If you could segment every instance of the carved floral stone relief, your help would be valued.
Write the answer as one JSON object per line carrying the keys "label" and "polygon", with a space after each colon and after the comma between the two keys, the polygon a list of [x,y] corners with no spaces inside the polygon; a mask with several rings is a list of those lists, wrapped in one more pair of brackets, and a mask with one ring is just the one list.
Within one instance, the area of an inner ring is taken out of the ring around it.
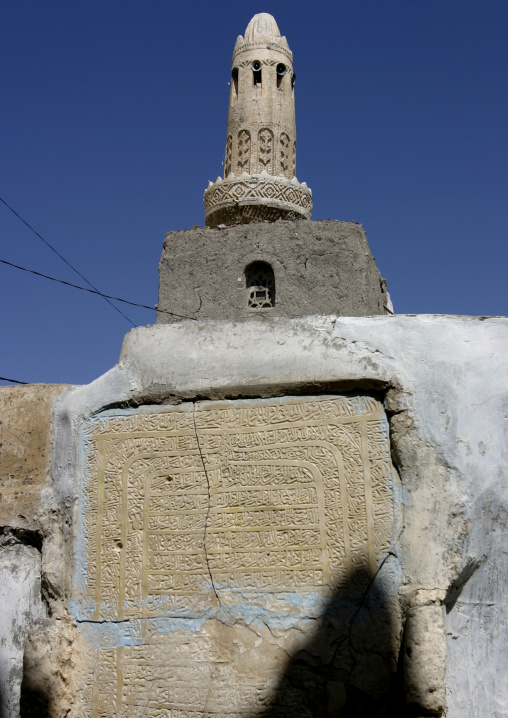
{"label": "carved floral stone relief", "polygon": [[238,135],[238,143],[237,162],[238,174],[242,174],[244,172],[250,173],[251,147],[251,138],[250,133],[246,130],[241,130]]}
{"label": "carved floral stone relief", "polygon": [[279,150],[279,154],[280,174],[281,174],[287,177],[289,173],[290,159],[290,139],[287,133],[281,133],[280,137]]}
{"label": "carved floral stone relief", "polygon": [[269,174],[273,174],[273,143],[274,139],[273,132],[268,128],[262,128],[258,134],[258,172],[264,171]]}
{"label": "carved floral stone relief", "polygon": [[228,135],[227,139],[225,156],[224,171],[224,178],[228,177],[231,172],[232,164],[232,135]]}

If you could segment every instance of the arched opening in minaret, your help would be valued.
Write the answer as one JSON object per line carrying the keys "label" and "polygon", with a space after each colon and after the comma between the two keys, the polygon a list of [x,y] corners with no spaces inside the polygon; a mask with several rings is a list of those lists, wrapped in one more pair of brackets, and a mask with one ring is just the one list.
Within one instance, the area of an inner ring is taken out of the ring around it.
{"label": "arched opening in minaret", "polygon": [[254,86],[261,86],[262,82],[262,76],[261,63],[259,60],[255,60],[251,63],[251,67],[253,72],[253,82]]}
{"label": "arched opening in minaret", "polygon": [[239,72],[237,67],[232,68],[232,75],[231,73],[232,79],[233,87],[236,97],[238,94],[238,80]]}
{"label": "arched opening in minaret", "polygon": [[275,303],[275,279],[273,270],[269,263],[258,261],[248,265],[245,270],[246,284],[247,304],[249,309],[261,309],[274,307]]}
{"label": "arched opening in minaret", "polygon": [[277,74],[277,88],[280,88],[281,86],[282,81],[287,71],[286,67],[283,63],[279,63],[277,66],[276,70]]}

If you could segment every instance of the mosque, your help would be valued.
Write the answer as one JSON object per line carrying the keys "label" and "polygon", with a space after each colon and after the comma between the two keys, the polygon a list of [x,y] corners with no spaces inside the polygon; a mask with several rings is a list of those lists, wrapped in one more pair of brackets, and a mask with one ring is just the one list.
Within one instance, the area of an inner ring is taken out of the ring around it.
{"label": "mosque", "polygon": [[256,14],[234,46],[223,174],[204,193],[206,227],[167,233],[161,253],[157,325],[132,329],[124,339],[119,361],[111,370],[87,386],[33,385],[0,389],[2,420],[11,430],[2,436],[0,562],[0,701],[5,718],[352,718],[386,716],[462,718],[505,715],[508,709],[505,626],[508,609],[506,437],[508,321],[503,317],[396,316],[361,226],[351,222],[312,220],[312,190],[296,176],[295,73],[292,53],[273,16]]}
{"label": "mosque", "polygon": [[312,222],[312,193],[305,182],[300,183],[296,176],[295,76],[292,51],[271,15],[262,12],[251,19],[243,36],[238,37],[233,51],[224,170],[224,177],[210,183],[204,194],[206,228],[171,232],[166,236],[160,264],[159,305],[158,323],[170,322],[189,315],[204,319],[252,319],[256,317],[295,317],[316,314],[338,314],[350,317],[393,313],[385,282],[379,274],[362,228],[354,222]]}

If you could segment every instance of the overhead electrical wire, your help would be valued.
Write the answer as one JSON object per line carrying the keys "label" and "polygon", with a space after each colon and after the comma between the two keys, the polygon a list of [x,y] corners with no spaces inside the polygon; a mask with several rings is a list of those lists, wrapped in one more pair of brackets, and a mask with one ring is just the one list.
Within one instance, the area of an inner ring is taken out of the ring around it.
{"label": "overhead electrical wire", "polygon": [[[154,311],[155,307],[134,302],[100,292],[89,280],[85,277],[59,252],[17,212],[0,196],[0,201],[59,257],[64,262],[89,285],[89,288],[74,284],[13,263],[6,260],[0,259],[2,264],[24,271],[73,288],[103,297],[108,303],[114,309],[130,323],[134,328],[136,326],[133,321],[109,300],[112,300],[147,309]],[[196,320],[196,317],[182,315],[166,310],[156,309],[160,313],[167,314],[178,318]],[[0,381],[4,381],[21,385],[27,385],[30,383],[0,376]]]}
{"label": "overhead electrical wire", "polygon": [[123,316],[134,328],[136,326],[132,320],[127,316],[117,307],[111,302],[109,296],[102,293],[85,277],[59,252],[38,232],[12,207],[0,196],[0,201],[19,219],[39,238],[63,261],[84,281],[93,289],[95,293],[103,297],[113,309]]}
{"label": "overhead electrical wire", "polygon": [[[156,309],[148,305],[137,303],[127,300],[109,295],[105,295],[97,290],[87,288],[62,280],[50,276],[15,264],[4,260],[0,259],[0,263],[47,279],[74,288],[93,294],[96,294],[103,297],[128,304],[134,306],[147,309],[154,311]],[[178,318],[189,319],[196,321],[196,318],[171,312],[167,310],[157,310],[158,312],[171,315]],[[0,381],[6,381],[14,384],[27,385],[31,383],[0,376]]]}
{"label": "overhead electrical wire", "polygon": [[97,290],[84,287],[42,273],[35,270],[29,269],[2,259],[0,259],[0,263],[1,263],[52,281],[93,294],[97,295],[134,306],[143,308],[177,317],[179,318],[195,320],[197,318],[185,315],[182,315],[166,310],[155,309],[155,307],[134,302],[110,295],[103,294]]}

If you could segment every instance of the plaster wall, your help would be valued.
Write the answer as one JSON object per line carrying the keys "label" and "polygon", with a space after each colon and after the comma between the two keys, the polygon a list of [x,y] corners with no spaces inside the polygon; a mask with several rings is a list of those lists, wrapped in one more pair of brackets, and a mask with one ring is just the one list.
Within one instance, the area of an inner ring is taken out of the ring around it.
{"label": "plaster wall", "polygon": [[0,698],[3,718],[17,718],[19,714],[20,693],[23,674],[23,661],[25,642],[35,622],[45,617],[46,608],[42,601],[41,588],[41,553],[35,547],[18,542],[14,538],[7,542],[4,535],[0,550]]}
{"label": "plaster wall", "polygon": [[[369,248],[366,236],[361,226],[353,222],[296,220],[270,223],[269,232],[264,222],[213,229],[194,229],[167,233],[159,266],[159,303],[158,324],[179,321],[182,315],[193,318],[231,320],[279,317],[295,317],[321,313],[360,316],[386,314],[391,306],[385,287]],[[259,261],[271,264],[275,277],[275,306],[268,309],[248,309],[245,270],[250,263]]]}
{"label": "plaster wall", "polygon": [[[43,597],[42,575],[41,570],[43,544],[50,554],[56,522],[47,499],[51,494],[50,466],[52,445],[51,410],[55,401],[68,387],[64,385],[30,385],[0,388],[0,673],[1,715],[6,718],[15,718],[19,715],[25,643],[40,622],[46,620],[47,604]],[[61,558],[47,556],[45,565],[50,566],[55,558],[61,567]],[[45,589],[51,590],[49,583]]]}
{"label": "plaster wall", "polygon": [[68,388],[64,385],[26,385],[28,386],[5,387],[0,388],[0,527],[6,527],[36,530],[40,528],[37,515],[41,507],[41,494],[48,482],[51,450],[51,409],[56,398]]}
{"label": "plaster wall", "polygon": [[[505,437],[507,320],[500,318],[491,319],[435,316],[350,318],[321,317],[263,322],[193,322],[132,330],[126,337],[118,366],[88,387],[73,390],[65,396],[58,407],[57,455],[64,470],[55,472],[61,494],[73,498],[79,470],[76,455],[79,419],[107,406],[154,406],[161,403],[176,406],[184,400],[303,395],[354,390],[382,395],[390,422],[392,455],[401,480],[404,522],[394,542],[393,557],[403,566],[403,576],[396,595],[405,629],[403,666],[406,677],[405,698],[413,713],[458,716],[502,715],[506,708],[506,690],[499,668],[506,661],[506,648],[497,637],[494,619],[505,611],[505,597],[501,587],[505,563],[501,529],[492,531],[506,511],[506,442]],[[274,680],[291,680],[291,672],[281,676],[277,654],[285,639],[281,635],[271,643],[258,634],[249,650],[252,623],[239,621],[233,631],[249,631],[240,642],[251,657],[253,667],[272,651]],[[335,706],[345,705],[342,685],[331,686]],[[220,645],[227,646],[226,629],[220,629]],[[302,650],[302,643],[295,643],[290,657]],[[482,623],[474,619],[476,615],[490,616]],[[485,676],[494,676],[487,682],[488,690],[483,687]],[[479,670],[478,655],[484,659]]]}
{"label": "plaster wall", "polygon": [[[318,669],[311,699],[331,715],[370,715],[382,701],[394,700],[400,715],[502,716],[508,711],[505,665],[508,658],[503,633],[507,608],[505,531],[508,499],[506,431],[508,323],[507,319],[433,316],[357,317],[319,316],[254,322],[186,322],[135,329],[126,336],[118,365],[88,386],[68,389],[55,404],[51,478],[41,492],[42,580],[51,617],[34,625],[25,650],[25,663],[46,702],[47,715],[115,715],[111,709],[92,708],[86,693],[94,652],[108,634],[114,643],[123,623],[100,624],[76,613],[76,568],[79,564],[78,511],[85,462],[81,432],[85,422],[119,414],[155,414],[206,401],[340,395],[376,396],[383,404],[390,428],[391,456],[400,481],[400,524],[395,523],[391,549],[379,558],[377,572],[364,591],[351,592],[349,647],[356,662],[349,678],[319,684]],[[211,686],[222,686],[221,699],[227,701],[229,681],[221,666],[239,663],[267,683],[266,706],[255,715],[277,715],[267,697],[300,681],[302,658],[309,678],[309,655],[321,666],[327,661],[320,629],[330,617],[307,614],[298,607],[298,633],[267,626],[257,613],[232,618],[216,612],[196,634],[211,645],[199,655],[206,656]],[[384,653],[390,682],[398,666],[405,679],[388,697],[375,686],[381,669],[368,662],[374,641],[385,641],[387,635],[402,644],[401,653]],[[166,623],[164,656],[177,655],[187,643]],[[248,696],[243,710],[234,715],[252,715]],[[299,715],[315,715],[306,705],[299,705]],[[386,602],[386,585],[396,589]],[[207,702],[197,714],[207,715]],[[384,579],[397,574],[396,583]]]}

